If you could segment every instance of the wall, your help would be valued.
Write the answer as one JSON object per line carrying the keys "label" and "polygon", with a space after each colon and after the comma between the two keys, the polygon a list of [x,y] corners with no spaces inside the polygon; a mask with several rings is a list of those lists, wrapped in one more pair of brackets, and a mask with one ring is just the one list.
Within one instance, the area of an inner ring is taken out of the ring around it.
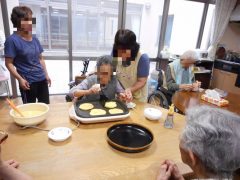
{"label": "wall", "polygon": [[[226,49],[229,50],[230,50],[240,53],[240,22],[238,23],[234,23],[230,22],[227,27],[223,36],[220,42],[222,44],[226,45]],[[240,0],[238,0],[238,4],[240,4]]]}
{"label": "wall", "polygon": [[240,54],[240,23],[229,23],[229,24],[220,42],[220,43],[225,45],[227,50],[231,50],[237,52],[239,52]]}

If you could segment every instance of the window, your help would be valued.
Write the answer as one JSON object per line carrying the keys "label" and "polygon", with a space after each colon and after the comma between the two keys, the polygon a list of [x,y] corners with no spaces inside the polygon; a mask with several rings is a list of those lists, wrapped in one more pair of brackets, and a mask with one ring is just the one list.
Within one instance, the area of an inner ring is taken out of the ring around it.
{"label": "window", "polygon": [[85,1],[81,0],[77,0],[72,2],[73,24],[73,52],[74,56],[98,56],[104,54],[110,54],[114,40],[114,37],[117,30],[118,22],[118,12],[119,2],[115,0],[91,0]]}
{"label": "window", "polygon": [[47,9],[45,8],[40,8],[40,13],[35,15],[35,12],[38,12],[36,11],[34,11],[34,15],[36,16],[36,33],[39,40],[44,49],[49,49],[51,46],[49,41],[48,40],[48,34],[49,34],[48,30],[49,30],[48,26],[47,13]]}
{"label": "window", "polygon": [[60,9],[51,7],[50,10],[50,23],[51,31],[50,29],[51,35],[51,49],[62,49],[66,50],[68,47],[68,14],[66,9]]}
{"label": "window", "polygon": [[[44,49],[44,54],[48,70],[54,84],[50,89],[50,93],[66,93],[68,90],[68,79],[73,75],[79,74],[83,67],[82,60],[88,59],[92,60],[101,55],[110,54],[112,49],[115,35],[118,29],[118,18],[125,10],[119,8],[119,4],[120,0],[74,0],[70,1],[66,0],[13,0],[7,2],[10,8],[19,5],[25,5],[31,8],[36,18],[36,34]],[[196,45],[203,13],[205,3],[195,1],[179,0],[170,0],[169,12],[167,20],[166,30],[164,42],[164,46],[169,49],[171,53],[179,54],[188,49],[195,49]],[[157,57],[159,49],[159,40],[162,22],[164,3],[165,0],[126,0],[126,8],[125,24],[120,25],[135,32],[142,53],[146,53],[152,58]],[[201,46],[202,49],[207,48],[209,43],[209,33],[215,5],[209,5]],[[89,64],[89,71],[94,70],[96,62],[94,61]],[[68,8],[71,3],[72,15],[70,18]],[[71,25],[72,32],[69,33],[68,25]],[[73,61],[71,62],[69,54],[73,54]],[[72,34],[72,42],[71,47],[69,44],[71,36]],[[9,13],[13,9],[8,9]],[[69,73],[69,68],[73,70]]]}
{"label": "window", "polygon": [[[169,48],[169,52],[176,54],[181,54],[185,51],[189,49],[195,49],[197,41],[203,11],[204,5],[204,3],[190,1],[182,0],[171,0],[170,2],[169,13],[169,17],[172,17],[172,19],[168,19],[168,24],[165,38],[165,43],[165,48]],[[169,44],[169,39],[166,39],[166,38],[170,38],[170,42]],[[172,24],[172,26],[170,25],[169,24]]]}
{"label": "window", "polygon": [[49,88],[50,94],[52,94],[67,93],[69,90],[69,85],[68,87],[69,79],[69,61],[67,60],[59,60],[55,59],[57,60],[46,60],[46,64],[48,71],[50,77],[52,82],[52,86]]}
{"label": "window", "polygon": [[32,10],[34,14],[32,15],[36,17],[36,34],[40,41],[45,51],[45,54],[50,55],[55,55],[55,51],[59,51],[66,54],[67,53],[68,45],[68,21],[67,4],[67,0],[53,0],[49,1],[43,0],[39,2],[41,0],[34,1],[36,0],[30,0],[28,1],[24,0],[20,0],[18,4],[23,5],[29,6]]}
{"label": "window", "polygon": [[[86,1],[80,0],[75,0],[72,4],[72,11],[73,15],[72,24],[73,46],[73,55],[77,60],[73,60],[73,75],[79,75],[83,69],[83,61],[78,60],[88,60],[84,57],[96,57],[103,55],[110,55],[112,50],[115,34],[118,28],[118,16],[119,0],[90,0]],[[95,71],[96,61],[90,61],[88,68],[88,72],[92,72]],[[90,58],[95,59],[97,58]]]}
{"label": "window", "polygon": [[210,4],[208,10],[206,21],[204,29],[204,31],[201,44],[201,49],[208,49],[209,45],[210,35],[211,26],[213,21],[213,14],[215,9],[215,5]]}
{"label": "window", "polygon": [[142,53],[146,53],[151,57],[153,58],[157,57],[158,49],[158,42],[160,31],[160,23],[162,15],[164,0],[144,0],[140,1],[128,0],[127,3],[126,17],[126,21],[125,28],[127,28],[131,30],[136,33],[137,39],[137,40],[140,44],[140,48]]}

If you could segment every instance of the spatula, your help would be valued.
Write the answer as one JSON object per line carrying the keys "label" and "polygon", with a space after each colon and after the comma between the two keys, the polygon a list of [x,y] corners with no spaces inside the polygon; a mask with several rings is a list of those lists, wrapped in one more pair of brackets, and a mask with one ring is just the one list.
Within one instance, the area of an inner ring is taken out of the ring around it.
{"label": "spatula", "polygon": [[15,105],[10,99],[6,98],[6,100],[10,106],[11,106],[14,111],[18,113],[21,117],[25,117],[24,116],[22,113]]}

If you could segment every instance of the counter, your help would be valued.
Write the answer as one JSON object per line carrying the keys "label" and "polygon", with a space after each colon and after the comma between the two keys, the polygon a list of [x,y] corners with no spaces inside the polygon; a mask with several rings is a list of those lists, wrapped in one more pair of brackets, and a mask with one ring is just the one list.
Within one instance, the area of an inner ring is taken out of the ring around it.
{"label": "counter", "polygon": [[238,63],[228,61],[219,59],[216,59],[214,63],[213,76],[212,83],[212,87],[221,89],[225,91],[240,95],[240,64]]}

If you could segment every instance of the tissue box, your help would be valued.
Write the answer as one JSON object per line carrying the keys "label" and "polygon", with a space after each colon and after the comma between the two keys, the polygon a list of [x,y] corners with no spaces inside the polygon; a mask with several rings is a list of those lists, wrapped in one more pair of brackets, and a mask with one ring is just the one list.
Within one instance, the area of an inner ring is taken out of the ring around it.
{"label": "tissue box", "polygon": [[209,97],[205,94],[204,93],[201,97],[201,99],[208,102],[216,105],[220,107],[225,106],[229,104],[229,101],[221,98],[220,100],[214,99],[211,97]]}

